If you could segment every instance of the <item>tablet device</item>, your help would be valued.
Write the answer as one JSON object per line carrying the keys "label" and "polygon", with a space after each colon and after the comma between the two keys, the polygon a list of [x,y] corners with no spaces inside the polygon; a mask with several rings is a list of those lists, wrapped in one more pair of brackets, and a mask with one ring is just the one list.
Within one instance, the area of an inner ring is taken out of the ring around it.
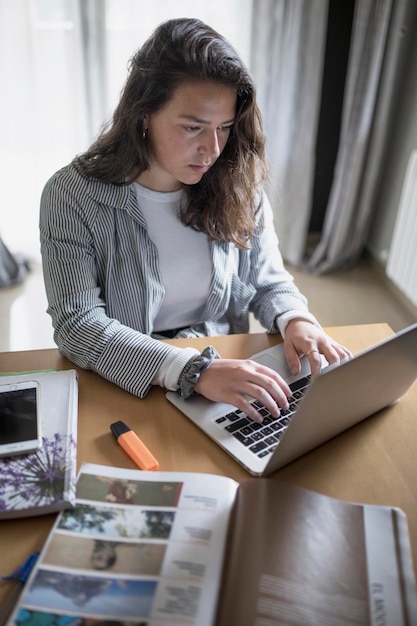
{"label": "tablet device", "polygon": [[4,384],[0,383],[0,457],[31,453],[40,448],[42,440],[41,435],[40,392],[39,385],[36,381],[14,382],[10,384]]}

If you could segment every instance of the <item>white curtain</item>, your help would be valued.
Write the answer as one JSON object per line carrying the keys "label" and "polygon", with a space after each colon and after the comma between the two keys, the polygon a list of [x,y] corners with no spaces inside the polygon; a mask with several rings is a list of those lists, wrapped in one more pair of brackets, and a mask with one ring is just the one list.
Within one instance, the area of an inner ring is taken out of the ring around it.
{"label": "white curtain", "polygon": [[303,257],[308,229],[314,180],[316,138],[320,107],[320,101],[326,37],[328,6],[327,0],[254,0],[252,54],[251,64],[258,88],[258,97],[264,120],[270,173],[269,196],[274,208],[275,224],[280,241],[280,248],[286,260],[296,265]]}
{"label": "white curtain", "polygon": [[1,82],[0,149],[0,168],[2,179],[2,195],[0,216],[0,232],[4,242],[13,252],[18,251],[33,259],[39,255],[38,236],[38,220],[39,198],[43,185],[52,173],[71,159],[76,152],[86,146],[88,136],[84,73],[81,52],[79,4],[76,0],[57,0],[48,7],[45,2],[27,1],[12,2],[0,0],[0,78]]}
{"label": "white curtain", "polygon": [[307,267],[316,272],[326,272],[356,263],[364,247],[375,207],[376,193],[390,126],[393,102],[397,91],[398,67],[401,39],[401,29],[406,23],[405,19],[408,0],[360,0],[356,4],[343,110],[341,136],[333,181],[320,242],[308,262]]}
{"label": "white curtain", "polygon": [[[307,249],[308,228],[311,216],[316,136],[326,30],[327,0],[254,0],[255,5],[269,13],[254,21],[254,70],[262,93],[272,172],[270,188],[276,214],[276,225],[285,259],[291,264],[319,273],[333,270],[355,263],[364,248],[373,211],[378,182],[392,116],[394,99],[397,92],[401,31],[411,19],[413,0],[356,0],[342,114],[342,125],[334,174],[320,241],[312,252]],[[279,76],[265,68],[275,68]]]}

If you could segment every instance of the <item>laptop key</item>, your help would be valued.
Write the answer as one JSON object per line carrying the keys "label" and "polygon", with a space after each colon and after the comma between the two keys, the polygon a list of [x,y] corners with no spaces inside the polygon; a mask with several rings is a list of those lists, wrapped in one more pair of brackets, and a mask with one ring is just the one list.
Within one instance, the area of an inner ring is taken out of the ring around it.
{"label": "laptop key", "polygon": [[241,418],[244,414],[241,410],[237,410],[226,415],[226,418],[230,421],[235,421]]}
{"label": "laptop key", "polygon": [[233,433],[243,427],[249,424],[250,422],[249,418],[243,418],[238,421],[232,423],[226,426],[225,428],[229,433]]}
{"label": "laptop key", "polygon": [[268,455],[269,453],[270,455],[270,450],[266,449],[265,449],[256,455],[260,458],[262,458]]}
{"label": "laptop key", "polygon": [[270,415],[270,413],[266,408],[262,408],[258,410],[258,413],[264,417],[264,418]]}
{"label": "laptop key", "polygon": [[245,446],[249,446],[249,445],[254,443],[254,441],[252,437],[243,435],[241,431],[239,431],[234,433],[233,432],[233,436]]}
{"label": "laptop key", "polygon": [[266,448],[267,448],[267,446],[264,441],[260,441],[256,443],[249,448],[252,452],[256,453],[260,452]]}
{"label": "laptop key", "polygon": [[295,382],[290,384],[289,386],[292,392],[294,392],[307,386],[308,386],[309,383],[311,379],[311,378],[310,374],[309,376],[302,378]]}
{"label": "laptop key", "polygon": [[263,435],[258,431],[254,431],[251,436],[255,441],[259,441],[263,439]]}
{"label": "laptop key", "polygon": [[218,418],[214,421],[218,424],[220,424],[226,421],[226,416],[222,416]]}

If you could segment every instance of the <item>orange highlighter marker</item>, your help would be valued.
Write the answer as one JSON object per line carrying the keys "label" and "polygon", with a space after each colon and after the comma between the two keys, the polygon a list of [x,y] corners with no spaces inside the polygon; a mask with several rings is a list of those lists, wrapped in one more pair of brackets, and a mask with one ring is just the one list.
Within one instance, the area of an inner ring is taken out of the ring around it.
{"label": "orange highlighter marker", "polygon": [[142,470],[159,470],[159,463],[133,430],[132,430],[122,421],[117,421],[110,425],[111,432],[112,432],[118,443],[138,466]]}

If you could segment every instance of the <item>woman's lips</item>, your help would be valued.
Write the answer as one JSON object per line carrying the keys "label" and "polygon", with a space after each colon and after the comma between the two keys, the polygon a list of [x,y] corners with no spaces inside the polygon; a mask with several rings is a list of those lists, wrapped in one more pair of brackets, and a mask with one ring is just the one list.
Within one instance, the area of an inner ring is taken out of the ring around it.
{"label": "woman's lips", "polygon": [[190,165],[190,168],[194,170],[196,172],[203,174],[207,172],[209,170],[210,166],[211,165]]}

